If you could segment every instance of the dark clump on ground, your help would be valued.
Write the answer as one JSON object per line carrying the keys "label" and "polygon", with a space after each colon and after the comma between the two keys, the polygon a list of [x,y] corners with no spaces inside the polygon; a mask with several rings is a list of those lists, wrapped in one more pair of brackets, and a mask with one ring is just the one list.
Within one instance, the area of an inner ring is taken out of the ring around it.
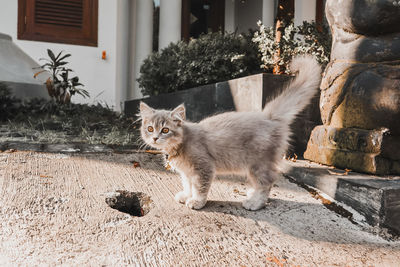
{"label": "dark clump on ground", "polygon": [[150,210],[153,202],[150,197],[145,194],[141,192],[131,192],[124,190],[118,190],[116,191],[107,193],[105,201],[111,208],[116,209],[122,212],[127,213],[133,216],[141,217],[147,214]]}
{"label": "dark clump on ground", "polygon": [[138,136],[138,124],[134,121],[138,118],[131,118],[99,104],[95,105],[79,104],[67,104],[61,105],[51,101],[40,99],[34,99],[22,101],[11,96],[6,88],[0,88],[0,110],[2,110],[0,120],[0,142],[21,142],[61,144],[68,143],[80,143],[114,145],[137,145]]}

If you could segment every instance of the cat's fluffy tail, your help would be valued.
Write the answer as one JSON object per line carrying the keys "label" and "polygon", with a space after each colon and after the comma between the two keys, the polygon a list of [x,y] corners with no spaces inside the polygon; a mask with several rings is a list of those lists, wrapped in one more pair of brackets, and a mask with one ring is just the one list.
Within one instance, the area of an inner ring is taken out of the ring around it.
{"label": "cat's fluffy tail", "polygon": [[296,116],[299,113],[309,104],[313,96],[316,94],[320,84],[321,76],[321,68],[317,61],[311,56],[298,56],[291,61],[290,68],[291,72],[294,73],[298,72],[297,76],[287,87],[283,92],[274,99],[266,104],[264,111],[270,119],[279,119],[284,121],[285,123],[290,124]]}

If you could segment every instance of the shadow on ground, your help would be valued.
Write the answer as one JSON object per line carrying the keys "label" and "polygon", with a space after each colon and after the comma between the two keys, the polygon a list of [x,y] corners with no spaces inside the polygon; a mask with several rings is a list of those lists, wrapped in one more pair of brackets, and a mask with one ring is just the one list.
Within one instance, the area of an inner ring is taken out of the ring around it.
{"label": "shadow on ground", "polygon": [[[349,228],[356,228],[361,226],[353,224],[349,221],[343,225],[343,219],[338,215],[330,214],[330,216],[326,216],[329,211],[318,204],[308,203],[272,198],[264,209],[257,211],[248,211],[243,209],[241,202],[231,201],[208,201],[207,205],[198,212],[228,214],[239,217],[243,217],[252,220],[257,224],[266,224],[277,228],[284,233],[304,240],[328,242],[340,244],[357,244],[378,247],[384,247],[388,244],[368,240],[367,235],[370,233],[358,231],[350,233]],[[268,231],[268,227],[264,227],[265,231]],[[400,250],[400,245],[395,249]]]}

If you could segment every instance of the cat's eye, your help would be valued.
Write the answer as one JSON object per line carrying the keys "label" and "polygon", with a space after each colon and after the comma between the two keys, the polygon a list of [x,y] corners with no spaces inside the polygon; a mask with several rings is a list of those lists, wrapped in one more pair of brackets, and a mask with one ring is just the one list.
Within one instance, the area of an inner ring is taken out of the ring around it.
{"label": "cat's eye", "polygon": [[164,134],[167,134],[169,132],[169,128],[164,127],[162,130],[163,135]]}
{"label": "cat's eye", "polygon": [[151,126],[148,126],[147,130],[149,131],[147,132],[153,132],[154,130],[155,129]]}

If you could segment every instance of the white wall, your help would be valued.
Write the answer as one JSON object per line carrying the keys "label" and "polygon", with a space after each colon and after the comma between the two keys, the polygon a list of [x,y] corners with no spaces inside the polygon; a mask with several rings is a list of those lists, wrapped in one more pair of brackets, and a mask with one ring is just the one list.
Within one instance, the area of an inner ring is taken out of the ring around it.
{"label": "white wall", "polygon": [[133,74],[134,81],[133,86],[131,85],[133,89],[129,96],[133,98],[133,99],[142,98],[141,90],[139,87],[139,83],[135,80],[140,77],[140,68],[142,65],[144,60],[152,53],[153,37],[153,1],[148,0],[144,1],[136,1],[135,13],[131,13],[136,15],[134,16],[135,22],[135,28],[134,26],[135,33],[139,38],[135,39],[134,45],[131,48],[134,53],[134,62],[132,67],[134,71]]}
{"label": "white wall", "polygon": [[235,21],[235,1],[229,0],[225,0],[225,19],[224,24],[225,31],[230,32],[234,32],[236,28]]}
{"label": "white wall", "polygon": [[[10,35],[18,46],[34,59],[37,60],[43,57],[47,57],[47,48],[51,49],[56,53],[62,50],[72,54],[70,58],[70,68],[74,70],[76,75],[79,76],[86,89],[90,92],[91,97],[88,99],[84,99],[80,96],[75,96],[72,98],[73,102],[94,103],[98,101],[104,101],[108,105],[117,109],[120,107],[120,101],[125,98],[127,84],[122,80],[127,80],[128,73],[120,67],[124,65],[127,70],[127,63],[123,59],[129,56],[123,52],[128,53],[127,48],[123,43],[128,43],[129,37],[120,30],[127,27],[117,27],[126,24],[128,20],[124,18],[129,15],[127,7],[130,0],[99,0],[99,4],[98,47],[81,46],[43,42],[17,40],[17,29],[18,1],[14,0],[0,0],[0,32]],[[102,61],[101,56],[103,50],[107,51],[107,59]]]}
{"label": "white wall", "polygon": [[262,9],[262,22],[264,26],[274,26],[275,22],[276,10],[276,1],[274,0],[263,0]]}
{"label": "white wall", "polygon": [[[176,42],[181,40],[181,24],[182,4],[182,0],[160,0],[160,13],[159,36],[159,50],[168,46],[172,42]],[[151,1],[147,0],[145,1]]]}
{"label": "white wall", "polygon": [[315,21],[316,15],[316,0],[296,0],[295,3],[295,10],[294,23],[297,27],[297,25],[302,25],[304,20],[305,21]]}
{"label": "white wall", "polygon": [[130,50],[133,46],[131,42],[131,37],[132,33],[130,29],[131,29],[131,7],[134,3],[130,0],[118,0],[117,4],[117,9],[116,40],[116,66],[115,89],[116,105],[115,110],[122,110],[124,101],[128,99],[130,87],[129,80],[131,66],[130,63]]}
{"label": "white wall", "polygon": [[249,0],[244,2],[233,0],[225,0],[225,31],[229,32],[233,32],[237,29],[239,33],[242,32],[246,32],[250,29],[258,29],[257,23],[259,20],[266,26],[273,26],[275,21],[276,9],[276,0]]}

